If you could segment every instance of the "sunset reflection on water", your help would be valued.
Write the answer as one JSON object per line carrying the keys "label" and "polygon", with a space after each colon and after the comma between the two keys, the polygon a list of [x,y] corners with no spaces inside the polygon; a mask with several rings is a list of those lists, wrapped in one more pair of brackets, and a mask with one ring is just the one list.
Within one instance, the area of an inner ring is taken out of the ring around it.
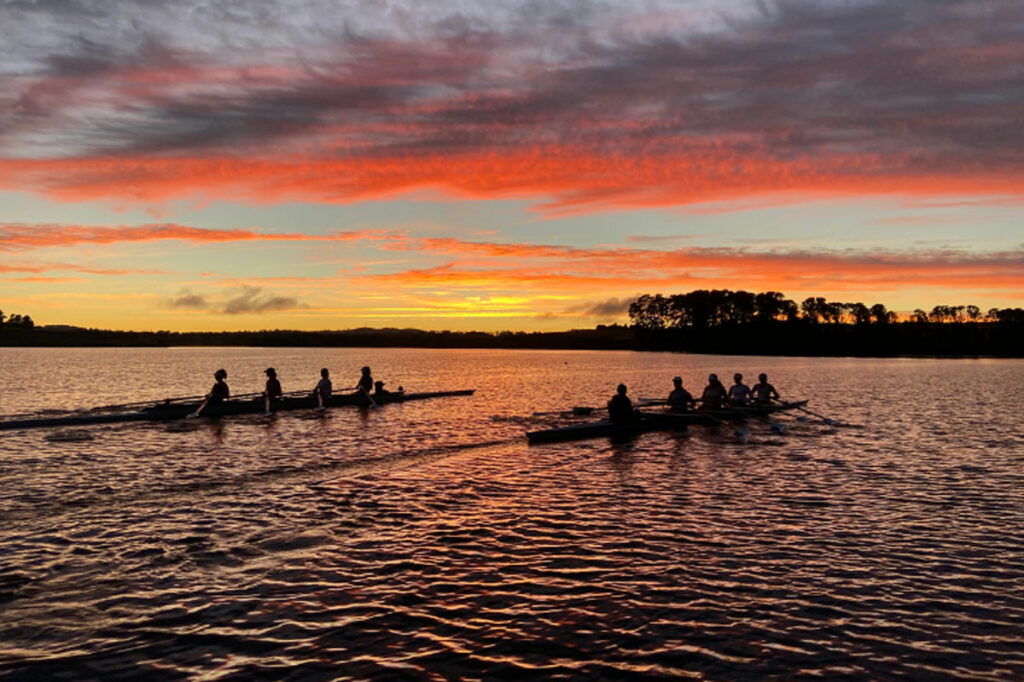
{"label": "sunset reflection on water", "polygon": [[[18,677],[95,676],[551,677],[695,676],[717,679],[829,677],[1004,678],[1024,676],[1024,467],[1024,428],[1017,412],[1024,396],[1024,364],[1013,361],[872,360],[726,357],[634,353],[233,348],[229,349],[8,349],[3,413],[202,393],[222,365],[236,394],[260,389],[262,369],[275,366],[286,391],[311,386],[324,365],[341,388],[367,363],[392,389],[423,390],[478,388],[475,396],[357,409],[75,428],[85,438],[54,439],[52,431],[1,432],[0,672]],[[564,421],[532,413],[605,402],[620,380],[637,396],[666,394],[676,373],[697,393],[708,372],[728,373],[766,371],[785,397],[809,397],[814,410],[852,425],[840,427],[785,417],[785,434],[751,422],[749,439],[738,440],[725,428],[528,447],[523,433]]]}

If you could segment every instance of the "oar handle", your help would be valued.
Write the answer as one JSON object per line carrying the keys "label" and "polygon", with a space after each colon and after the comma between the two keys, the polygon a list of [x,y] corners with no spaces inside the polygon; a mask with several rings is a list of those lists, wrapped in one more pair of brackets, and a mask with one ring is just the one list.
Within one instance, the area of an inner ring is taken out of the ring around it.
{"label": "oar handle", "polygon": [[205,398],[206,394],[197,396],[181,397],[177,398],[157,399],[120,404],[107,405],[88,408],[89,411],[99,411],[112,410],[132,407],[180,402],[198,400]]}
{"label": "oar handle", "polygon": [[568,409],[542,412],[538,411],[531,414],[534,417],[560,415],[570,415],[584,416],[592,413],[606,410],[608,408],[606,407],[574,406]]}
{"label": "oar handle", "polygon": [[827,424],[838,424],[839,422],[822,414],[815,412],[801,405],[794,405],[780,399],[772,399],[785,406],[792,407],[823,420]]}

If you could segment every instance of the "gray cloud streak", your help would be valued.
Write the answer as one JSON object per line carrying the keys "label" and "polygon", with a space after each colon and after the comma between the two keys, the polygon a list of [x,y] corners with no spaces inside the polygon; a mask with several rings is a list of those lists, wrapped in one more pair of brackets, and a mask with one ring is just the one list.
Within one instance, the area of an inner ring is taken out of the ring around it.
{"label": "gray cloud streak", "polygon": [[[169,299],[166,304],[172,309],[202,310],[229,315],[271,313],[300,309],[308,307],[293,297],[276,296],[264,294],[261,287],[248,286],[242,288],[240,292],[230,296],[212,297],[206,294],[196,294],[188,288],[182,289],[178,295]],[[221,302],[217,302],[218,297]]]}
{"label": "gray cloud streak", "polygon": [[[351,158],[487,152],[565,145],[611,154],[693,156],[692,172],[728,175],[752,156],[788,163],[830,157],[832,173],[869,178],[901,170],[929,174],[1024,172],[1024,6],[1017,0],[908,0],[904,2],[818,2],[734,3],[694,28],[672,20],[671,4],[651,3],[651,15],[583,2],[494,4],[476,1],[453,11],[396,2],[390,16],[349,6],[260,2],[248,3],[200,2],[187,14],[147,2],[117,3],[117,12],[82,3],[6,3],[0,13],[15,48],[0,64],[0,146],[11,156],[214,154],[324,155]],[[609,190],[599,183],[574,191],[582,201]]]}
{"label": "gray cloud streak", "polygon": [[581,313],[585,315],[602,319],[610,319],[624,316],[628,311],[629,306],[633,299],[627,298],[616,298],[612,297],[604,301],[594,302],[590,302],[569,307],[564,311],[567,313]]}
{"label": "gray cloud streak", "polygon": [[303,307],[296,298],[288,297],[262,295],[260,287],[245,287],[242,293],[228,300],[220,311],[226,314],[231,315],[254,313],[261,313],[285,311]]}
{"label": "gray cloud streak", "polygon": [[181,291],[179,295],[170,299],[168,303],[171,308],[186,309],[203,310],[208,309],[210,305],[206,297],[202,295],[194,294],[191,290],[186,288]]}

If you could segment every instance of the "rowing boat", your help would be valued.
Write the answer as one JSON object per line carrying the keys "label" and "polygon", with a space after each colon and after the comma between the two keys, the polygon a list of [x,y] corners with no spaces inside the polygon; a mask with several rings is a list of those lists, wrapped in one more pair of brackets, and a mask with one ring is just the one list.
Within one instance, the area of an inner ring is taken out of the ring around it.
{"label": "rowing boat", "polygon": [[647,414],[627,422],[614,422],[608,419],[570,425],[563,427],[530,432],[526,434],[530,444],[570,441],[606,437],[614,439],[626,439],[646,432],[673,430],[686,430],[690,421],[686,415],[656,414]]}
{"label": "rowing boat", "polygon": [[807,404],[807,400],[783,404],[752,405],[682,413],[642,413],[637,420],[621,423],[616,423],[609,420],[601,420],[530,432],[526,434],[529,443],[533,444],[579,440],[607,437],[616,438],[626,438],[636,435],[649,432],[675,430],[684,430],[690,425],[702,425],[713,426],[728,421],[741,421],[751,417],[758,418],[782,411],[796,409]]}
{"label": "rowing boat", "polygon": [[[200,406],[201,402],[192,401],[176,403],[158,403],[138,411],[103,414],[91,413],[0,421],[0,430],[24,429],[46,427],[74,426],[141,421],[168,421],[182,419],[190,415]],[[360,407],[445,397],[473,395],[475,389],[464,390],[410,393],[401,392],[371,393],[372,402],[365,394],[337,394],[329,397],[327,407],[356,406]],[[265,409],[263,397],[250,400],[229,400],[203,409],[202,417],[219,417],[223,416],[262,413]],[[273,411],[311,410],[317,406],[316,399],[310,396],[288,397],[273,401],[272,407]]]}
{"label": "rowing boat", "polygon": [[716,409],[698,410],[678,415],[688,417],[691,424],[714,425],[726,421],[732,422],[739,421],[744,421],[750,418],[758,419],[766,417],[775,413],[797,409],[806,405],[809,400],[803,400],[781,404],[751,404],[744,406],[729,406]]}

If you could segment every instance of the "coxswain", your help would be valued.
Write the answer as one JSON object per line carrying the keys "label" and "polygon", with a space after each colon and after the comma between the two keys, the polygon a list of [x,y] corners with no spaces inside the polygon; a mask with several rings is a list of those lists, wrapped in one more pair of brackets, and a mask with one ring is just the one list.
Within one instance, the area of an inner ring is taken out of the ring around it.
{"label": "coxswain", "polygon": [[366,366],[361,368],[361,376],[356,386],[357,392],[362,394],[369,395],[374,387],[374,381],[372,377],[370,367]]}
{"label": "coxswain", "polygon": [[265,373],[267,377],[265,388],[263,395],[266,415],[271,414],[271,407],[272,401],[279,400],[283,396],[281,384],[277,377],[275,368],[266,368]]}
{"label": "coxswain", "polygon": [[672,379],[674,387],[668,396],[666,401],[668,404],[671,412],[686,412],[695,405],[695,401],[691,394],[683,387],[683,383],[681,377],[677,376]]}
{"label": "coxswain", "polygon": [[729,389],[728,394],[730,403],[735,406],[745,406],[752,400],[752,393],[750,388],[742,382],[742,374],[736,373],[734,376],[734,383]]}
{"label": "coxswain", "polygon": [[329,377],[329,370],[323,367],[320,372],[321,378],[315,387],[313,393],[317,400],[317,410],[325,410],[328,404],[332,391],[332,383]]}
{"label": "coxswain", "polygon": [[767,381],[767,376],[764,372],[758,375],[759,382],[752,387],[752,391],[754,396],[754,401],[759,404],[769,404],[772,399],[779,400],[780,396],[774,386]]}
{"label": "coxswain", "polygon": [[636,416],[634,412],[632,402],[626,394],[628,388],[623,384],[619,384],[617,388],[617,393],[608,401],[607,406],[609,417],[613,422],[622,423],[634,420]]}
{"label": "coxswain", "polygon": [[702,409],[720,409],[729,396],[725,388],[718,379],[717,375],[713,373],[709,375],[708,384],[703,391],[701,399],[702,403]]}
{"label": "coxswain", "polygon": [[227,382],[226,384],[227,372],[223,369],[219,369],[214,373],[215,383],[205,397],[203,403],[188,417],[198,417],[209,406],[217,405],[222,403],[230,397],[230,392]]}

